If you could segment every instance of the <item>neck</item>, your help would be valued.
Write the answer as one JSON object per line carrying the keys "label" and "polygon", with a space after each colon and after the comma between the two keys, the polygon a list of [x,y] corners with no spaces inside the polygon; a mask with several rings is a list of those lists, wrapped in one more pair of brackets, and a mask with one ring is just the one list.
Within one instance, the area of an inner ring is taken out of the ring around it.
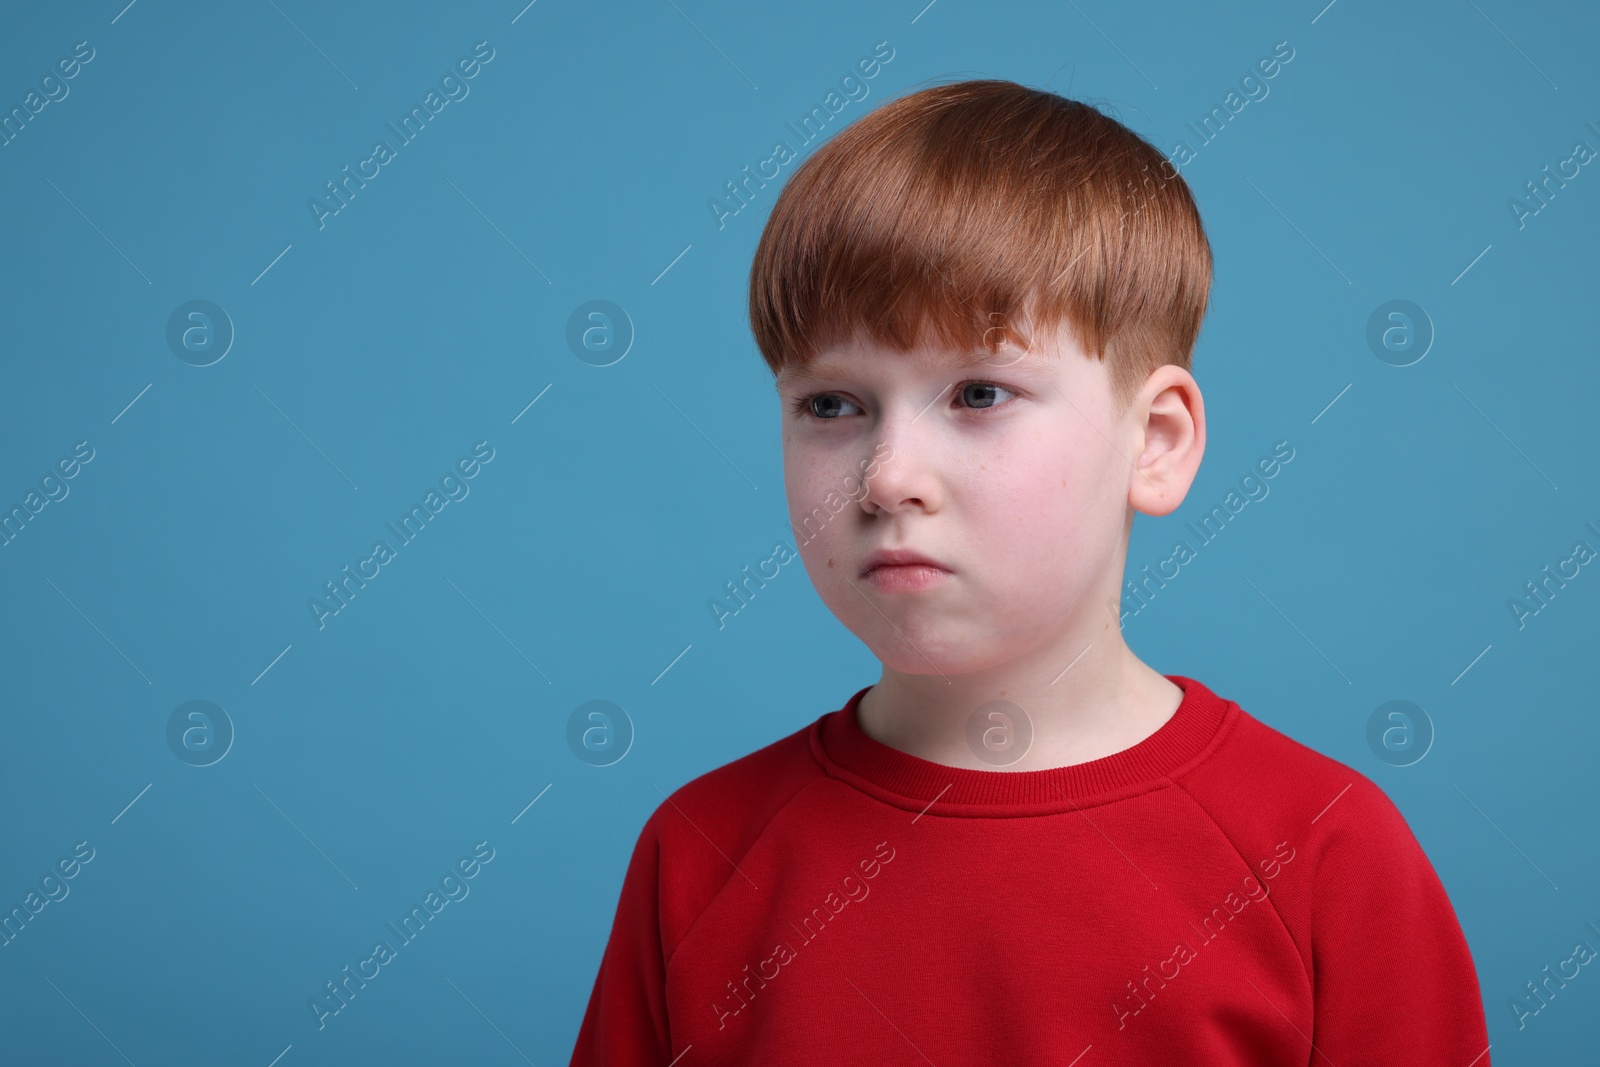
{"label": "neck", "polygon": [[1064,656],[1056,645],[1024,659],[1013,659],[992,669],[958,675],[904,674],[885,668],[881,678],[862,698],[857,713],[863,733],[884,744],[934,763],[977,770],[1034,771],[1082,763],[1128,749],[1153,733],[1169,720],[1181,701],[1183,690],[1138,659],[1122,639],[1120,627],[1108,622],[1100,635],[1077,653]]}

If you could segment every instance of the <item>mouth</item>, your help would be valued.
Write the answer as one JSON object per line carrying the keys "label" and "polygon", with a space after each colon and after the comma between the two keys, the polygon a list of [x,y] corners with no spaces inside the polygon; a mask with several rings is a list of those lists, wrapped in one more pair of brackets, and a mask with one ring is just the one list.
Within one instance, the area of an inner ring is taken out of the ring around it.
{"label": "mouth", "polygon": [[880,565],[867,572],[863,580],[881,593],[887,594],[900,593],[913,593],[931,589],[950,579],[951,573],[939,567],[920,564],[902,564],[898,565]]}
{"label": "mouth", "polygon": [[877,572],[899,571],[908,575],[914,572],[925,572],[928,577],[934,573],[945,574],[951,573],[949,568],[937,561],[914,551],[901,549],[902,550],[880,550],[873,553],[866,559],[859,577],[866,578]]}

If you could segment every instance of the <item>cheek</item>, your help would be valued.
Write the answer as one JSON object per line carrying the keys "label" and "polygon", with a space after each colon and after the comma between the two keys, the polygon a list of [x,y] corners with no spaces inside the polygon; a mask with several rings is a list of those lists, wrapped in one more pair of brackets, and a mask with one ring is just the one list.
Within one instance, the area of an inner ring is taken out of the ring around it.
{"label": "cheek", "polygon": [[846,500],[840,481],[818,466],[785,457],[784,486],[792,537],[807,571],[815,581],[825,580],[828,573],[827,560],[832,555],[837,562],[832,574],[841,573],[839,553],[832,547],[841,544],[844,512],[836,513],[828,507],[830,492],[834,494],[833,507],[837,509],[842,502],[851,507],[859,506]]}
{"label": "cheek", "polygon": [[1120,534],[1123,514],[1114,478],[1115,473],[1100,462],[1106,446],[1100,441],[1098,451],[1086,442],[1063,442],[1057,454],[1073,458],[1012,468],[999,479],[985,478],[987,500],[980,510],[986,559],[1012,558],[1018,562],[1012,578],[1022,584],[1058,585],[1051,578],[1067,580],[1086,569],[1097,566],[1109,544]]}

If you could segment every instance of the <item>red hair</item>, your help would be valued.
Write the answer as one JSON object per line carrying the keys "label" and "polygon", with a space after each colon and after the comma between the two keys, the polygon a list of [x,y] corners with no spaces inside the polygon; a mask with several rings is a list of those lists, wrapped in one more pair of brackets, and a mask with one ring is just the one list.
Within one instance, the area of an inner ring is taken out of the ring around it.
{"label": "red hair", "polygon": [[1009,342],[1028,348],[1028,328],[1053,329],[1064,321],[1084,352],[1109,362],[1113,396],[1122,411],[1151,372],[1167,363],[1187,369],[1209,298],[1212,256],[1192,194],[1174,166],[1137,133],[1085,103],[1004,80],[972,80],[931,87],[886,103],[843,129],[796,169],[777,198],[753,258],[748,310],[756,343],[774,375],[860,333],[886,347],[906,353],[931,333],[943,345],[968,353]]}

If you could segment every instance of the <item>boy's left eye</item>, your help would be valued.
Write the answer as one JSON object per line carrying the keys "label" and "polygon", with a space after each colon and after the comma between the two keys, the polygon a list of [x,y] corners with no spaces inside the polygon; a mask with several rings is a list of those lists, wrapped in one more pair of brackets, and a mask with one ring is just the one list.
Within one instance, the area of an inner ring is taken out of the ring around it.
{"label": "boy's left eye", "polygon": [[[963,383],[955,388],[956,395],[971,399],[973,394],[968,393],[969,388],[989,392],[996,390],[1007,393],[1011,391],[995,383],[975,381]],[[982,410],[998,406],[998,401],[992,397],[984,397],[989,402],[976,405],[977,409]]]}

